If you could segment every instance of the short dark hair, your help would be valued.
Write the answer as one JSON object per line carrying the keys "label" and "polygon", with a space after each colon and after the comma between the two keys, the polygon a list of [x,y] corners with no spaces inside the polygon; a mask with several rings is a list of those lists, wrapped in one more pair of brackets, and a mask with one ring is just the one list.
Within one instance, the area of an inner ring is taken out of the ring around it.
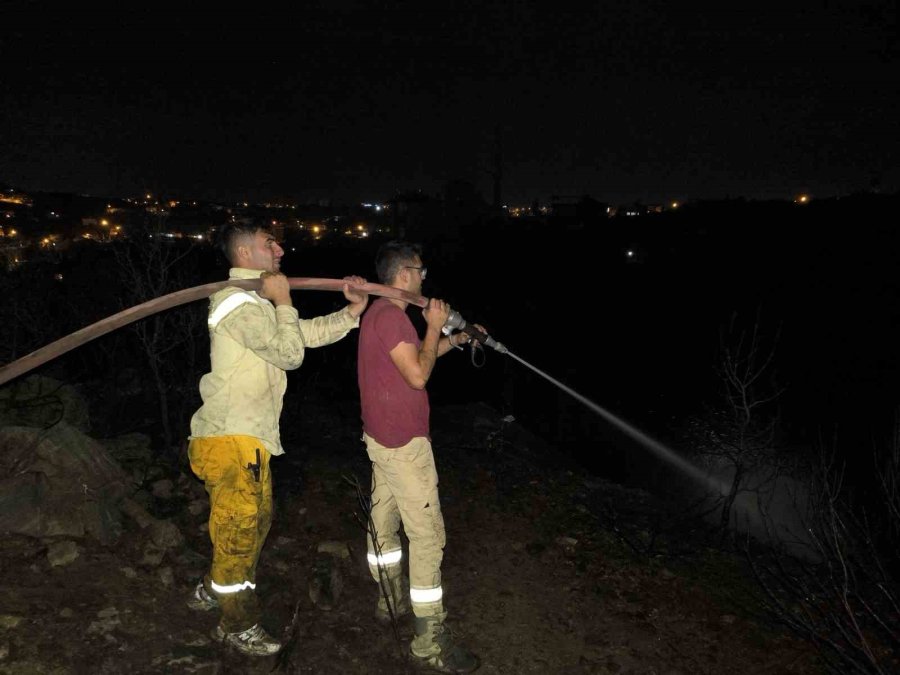
{"label": "short dark hair", "polygon": [[219,231],[217,235],[217,245],[219,250],[228,262],[233,265],[235,251],[238,239],[255,236],[257,232],[271,233],[271,227],[267,224],[255,222],[227,222]]}
{"label": "short dark hair", "polygon": [[380,284],[390,284],[403,267],[414,262],[416,257],[421,258],[422,246],[417,243],[400,240],[393,240],[382,244],[376,255],[375,268],[377,277]]}

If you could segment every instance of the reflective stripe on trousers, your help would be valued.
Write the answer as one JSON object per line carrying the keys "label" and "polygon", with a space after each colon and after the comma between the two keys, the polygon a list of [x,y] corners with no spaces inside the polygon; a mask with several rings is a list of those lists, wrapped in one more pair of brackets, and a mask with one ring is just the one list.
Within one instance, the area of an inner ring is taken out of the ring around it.
{"label": "reflective stripe on trousers", "polygon": [[415,616],[432,616],[443,611],[441,580],[441,565],[446,538],[438,491],[438,480],[431,443],[424,437],[413,438],[407,445],[397,448],[386,448],[369,436],[363,435],[372,465],[371,496],[372,500],[371,519],[376,534],[377,548],[370,535],[366,538],[370,570],[374,579],[378,582],[377,547],[389,574],[399,567],[401,546],[399,531],[401,524],[409,541],[409,563],[410,597]]}
{"label": "reflective stripe on trousers", "polygon": [[188,451],[192,470],[202,480],[210,499],[209,532],[213,550],[211,567],[207,579],[218,600],[222,611],[221,628],[227,632],[240,632],[258,623],[260,618],[259,604],[255,592],[257,562],[272,521],[272,484],[269,466],[270,455],[260,440],[247,436],[192,438]]}

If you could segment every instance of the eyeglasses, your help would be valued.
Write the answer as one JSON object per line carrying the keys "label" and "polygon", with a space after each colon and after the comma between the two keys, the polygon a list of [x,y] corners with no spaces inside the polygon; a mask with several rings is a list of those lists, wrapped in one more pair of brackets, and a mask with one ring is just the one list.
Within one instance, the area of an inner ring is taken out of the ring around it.
{"label": "eyeglasses", "polygon": [[427,274],[427,267],[423,266],[404,266],[404,268],[411,269],[419,270],[421,275],[421,279],[425,281]]}

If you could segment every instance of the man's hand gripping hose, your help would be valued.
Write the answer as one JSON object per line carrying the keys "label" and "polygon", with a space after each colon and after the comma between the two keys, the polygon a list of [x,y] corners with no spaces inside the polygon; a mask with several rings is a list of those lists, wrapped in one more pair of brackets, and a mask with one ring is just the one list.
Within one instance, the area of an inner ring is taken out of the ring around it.
{"label": "man's hand gripping hose", "polygon": [[458,312],[452,309],[443,329],[447,335],[453,330],[464,332],[472,337],[472,339],[479,343],[490,347],[503,354],[509,353],[506,346],[496,341],[486,333],[473,324],[468,323]]}

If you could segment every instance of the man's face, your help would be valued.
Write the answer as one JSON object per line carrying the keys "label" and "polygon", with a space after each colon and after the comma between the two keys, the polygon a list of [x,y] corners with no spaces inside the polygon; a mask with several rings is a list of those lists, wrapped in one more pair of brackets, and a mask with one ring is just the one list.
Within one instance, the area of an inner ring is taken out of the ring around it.
{"label": "man's face", "polygon": [[280,272],[280,259],[284,256],[284,251],[272,234],[264,231],[257,231],[253,237],[247,242],[248,254],[243,264],[247,269],[260,270],[270,272]]}
{"label": "man's face", "polygon": [[410,280],[408,288],[409,291],[415,294],[421,295],[423,279],[422,272],[423,264],[421,258],[416,255],[416,258],[404,267],[410,276]]}

